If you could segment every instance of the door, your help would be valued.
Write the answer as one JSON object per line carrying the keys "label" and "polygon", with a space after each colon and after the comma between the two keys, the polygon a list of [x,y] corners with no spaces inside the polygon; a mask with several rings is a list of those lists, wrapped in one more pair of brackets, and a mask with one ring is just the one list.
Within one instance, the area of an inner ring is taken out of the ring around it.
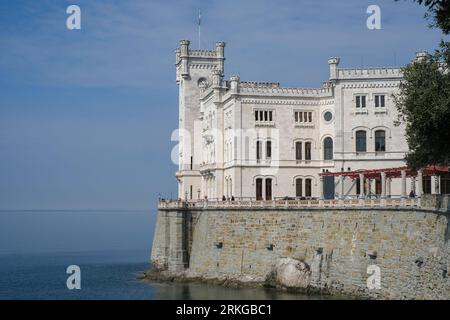
{"label": "door", "polygon": [[323,180],[324,195],[324,199],[334,199],[335,197],[335,181],[334,176],[325,176]]}

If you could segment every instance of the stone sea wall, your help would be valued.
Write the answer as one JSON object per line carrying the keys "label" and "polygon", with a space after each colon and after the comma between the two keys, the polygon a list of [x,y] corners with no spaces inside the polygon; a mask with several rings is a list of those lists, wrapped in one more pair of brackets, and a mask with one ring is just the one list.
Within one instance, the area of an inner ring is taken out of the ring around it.
{"label": "stone sea wall", "polygon": [[[153,243],[152,262],[159,270],[167,270],[185,277],[208,279],[244,279],[260,284],[273,283],[274,271],[284,258],[291,258],[300,263],[305,277],[296,282],[303,283],[302,289],[333,294],[343,294],[366,298],[397,299],[450,299],[450,283],[448,272],[450,266],[449,217],[447,212],[419,209],[348,208],[344,209],[307,208],[294,210],[272,209],[210,209],[160,210]],[[367,282],[371,274],[367,272],[370,265],[379,267],[381,288],[369,289]],[[287,279],[292,279],[292,275],[288,275]]]}

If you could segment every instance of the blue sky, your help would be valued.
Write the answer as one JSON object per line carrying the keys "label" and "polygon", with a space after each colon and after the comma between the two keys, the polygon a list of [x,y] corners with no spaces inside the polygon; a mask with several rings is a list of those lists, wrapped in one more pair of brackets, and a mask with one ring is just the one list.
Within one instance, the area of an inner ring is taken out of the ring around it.
{"label": "blue sky", "polygon": [[[239,74],[243,80],[278,81],[287,86],[317,87],[328,77],[327,58],[339,55],[343,67],[404,65],[412,59],[418,49],[434,49],[441,38],[441,32],[427,28],[428,22],[423,19],[424,8],[409,1],[380,0],[376,1],[353,0],[349,1],[274,1],[262,0],[236,1],[164,1],[132,0],[128,1],[96,0],[50,1],[46,0],[12,1],[0,0],[0,209],[154,209],[158,193],[168,196],[176,193],[175,167],[170,160],[170,153],[175,143],[170,141],[171,133],[177,127],[177,87],[175,82],[174,51],[180,39],[191,39],[193,46],[197,46],[197,12],[202,9],[202,43],[204,48],[212,48],[216,41],[226,41],[226,75]],[[66,7],[71,4],[80,5],[82,14],[81,31],[66,30]],[[380,5],[382,12],[382,29],[373,31],[366,29],[366,8],[371,4]]]}

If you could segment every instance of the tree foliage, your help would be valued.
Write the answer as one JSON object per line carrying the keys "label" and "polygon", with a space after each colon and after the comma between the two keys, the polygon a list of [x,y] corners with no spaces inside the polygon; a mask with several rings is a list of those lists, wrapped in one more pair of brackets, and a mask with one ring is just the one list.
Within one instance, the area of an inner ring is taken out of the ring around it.
{"label": "tree foliage", "polygon": [[450,73],[448,67],[450,63],[450,43],[442,41],[440,47],[435,53],[427,55],[425,59],[417,60],[405,67],[403,71],[404,79],[401,83],[399,93],[394,97],[398,113],[397,124],[401,122],[405,123],[406,131],[406,136],[410,151],[406,159],[409,167],[418,168],[428,165],[450,165]]}

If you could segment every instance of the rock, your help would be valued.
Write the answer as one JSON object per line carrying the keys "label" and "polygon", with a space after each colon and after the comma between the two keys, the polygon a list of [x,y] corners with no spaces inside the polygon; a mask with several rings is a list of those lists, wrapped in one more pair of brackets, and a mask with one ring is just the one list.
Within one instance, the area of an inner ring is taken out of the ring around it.
{"label": "rock", "polygon": [[311,272],[309,266],[304,262],[291,258],[281,258],[276,264],[272,276],[275,281],[277,285],[287,288],[303,289],[307,289],[309,285],[310,281]]}

